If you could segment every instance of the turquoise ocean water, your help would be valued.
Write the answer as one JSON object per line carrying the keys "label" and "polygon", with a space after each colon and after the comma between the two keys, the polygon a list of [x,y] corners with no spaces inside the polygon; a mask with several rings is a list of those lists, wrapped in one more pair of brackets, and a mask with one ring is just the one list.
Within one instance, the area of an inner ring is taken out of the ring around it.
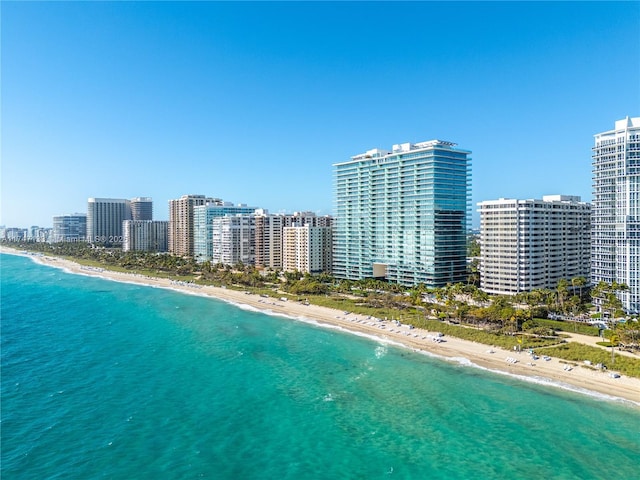
{"label": "turquoise ocean water", "polygon": [[15,256],[1,255],[1,321],[1,471],[3,479],[388,479],[503,479],[640,479],[640,409],[627,404],[521,381],[468,366],[454,364],[345,333],[240,308],[215,300],[169,291],[70,274]]}

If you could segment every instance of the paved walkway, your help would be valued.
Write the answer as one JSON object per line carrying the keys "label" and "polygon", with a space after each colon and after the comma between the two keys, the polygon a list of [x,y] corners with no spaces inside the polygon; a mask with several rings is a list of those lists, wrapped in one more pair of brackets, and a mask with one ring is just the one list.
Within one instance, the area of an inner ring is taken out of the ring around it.
{"label": "paved walkway", "polygon": [[[566,335],[569,337],[565,340],[569,341],[601,348],[611,353],[611,348],[602,346],[597,344],[597,342],[607,341],[608,340],[598,337],[597,337],[563,331],[561,335]],[[640,359],[640,355],[628,351],[620,350],[617,347],[615,350],[615,355],[621,355],[628,356],[633,358]]]}

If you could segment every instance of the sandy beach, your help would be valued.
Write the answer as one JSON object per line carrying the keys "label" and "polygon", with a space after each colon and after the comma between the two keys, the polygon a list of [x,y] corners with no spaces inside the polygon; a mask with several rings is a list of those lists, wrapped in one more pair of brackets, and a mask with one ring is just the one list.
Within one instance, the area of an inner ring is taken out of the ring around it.
{"label": "sandy beach", "polygon": [[450,361],[491,370],[495,372],[519,377],[525,380],[588,394],[594,392],[603,398],[627,400],[640,408],[640,380],[622,375],[618,378],[611,378],[610,372],[601,372],[577,364],[570,370],[566,369],[567,363],[554,358],[545,361],[542,357],[534,361],[526,352],[519,353],[447,336],[437,341],[437,333],[398,325],[394,323],[332,309],[290,301],[285,301],[218,287],[200,286],[164,279],[87,267],[65,259],[39,255],[26,254],[2,247],[0,252],[26,256],[43,265],[64,269],[72,273],[100,277],[111,280],[176,290],[191,294],[205,295],[237,304],[250,306],[260,310],[329,327],[338,328],[351,333],[374,337],[380,341],[400,345],[413,350],[439,356]]}

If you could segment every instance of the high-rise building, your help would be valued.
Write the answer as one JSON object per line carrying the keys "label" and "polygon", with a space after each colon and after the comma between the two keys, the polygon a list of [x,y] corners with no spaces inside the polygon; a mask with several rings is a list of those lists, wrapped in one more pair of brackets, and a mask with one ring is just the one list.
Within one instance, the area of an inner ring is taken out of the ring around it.
{"label": "high-rise building", "polygon": [[392,151],[373,149],[334,166],[336,216],[334,226],[333,274],[338,278],[353,279],[380,278],[406,285],[422,283],[431,287],[440,287],[450,283],[466,281],[466,236],[470,210],[470,151],[455,148],[457,144],[438,140],[413,144],[409,143],[394,145]]}
{"label": "high-rise building", "polygon": [[[38,243],[51,243],[53,235],[53,229],[51,228],[35,226],[31,226],[28,231],[28,235],[27,240]],[[86,229],[81,236],[83,240],[86,233]]]}
{"label": "high-rise building", "polygon": [[609,283],[624,283],[629,289],[618,294],[626,312],[635,314],[640,313],[640,117],[627,118],[615,122],[614,129],[594,135],[595,141],[592,156],[592,227],[591,280],[594,285],[602,281]]}
{"label": "high-rise building", "polygon": [[282,270],[291,272],[298,271],[304,273],[315,273],[330,272],[332,267],[332,228],[328,226],[313,226],[309,223],[302,226],[285,227],[283,230],[283,263]]}
{"label": "high-rise building", "polygon": [[[269,214],[267,210],[257,209],[255,215],[255,265],[260,268],[268,268],[276,270],[283,270],[283,229],[289,227],[301,227],[307,225],[314,227],[331,227],[333,224],[333,217],[329,216],[318,216],[313,212],[295,212],[292,214]],[[330,265],[328,268],[321,271],[330,271]],[[330,256],[332,252],[327,252]],[[328,249],[331,250],[331,244]]]}
{"label": "high-rise building", "polygon": [[233,216],[226,216],[213,218],[212,223],[212,254],[211,263],[216,264],[235,265],[239,263],[246,265],[253,265],[255,262],[255,229],[254,216],[247,214],[245,215],[240,214]]}
{"label": "high-rise building", "polygon": [[333,217],[328,215],[318,216],[313,212],[307,211],[302,212],[295,212],[291,215],[285,215],[285,226],[289,227],[292,226],[302,226],[309,225],[315,227],[331,227],[333,224]]}
{"label": "high-rise building", "polygon": [[588,281],[590,274],[590,227],[591,209],[589,203],[581,202],[578,196],[549,195],[540,200],[502,199],[479,202],[481,226],[480,239],[481,251],[480,270],[482,291],[493,294],[511,294],[538,289],[555,289],[560,279],[571,280],[580,276]]}
{"label": "high-rise building", "polygon": [[225,216],[234,216],[240,214],[252,214],[256,211],[256,207],[250,207],[244,204],[235,205],[229,202],[216,201],[216,202],[194,207],[194,256],[197,261],[202,262],[211,260],[213,255],[213,219]]}
{"label": "high-rise building", "polygon": [[153,220],[153,203],[152,198],[146,197],[137,197],[130,200],[131,208],[132,220]]}
{"label": "high-rise building", "polygon": [[125,220],[123,223],[123,251],[135,251],[166,252],[168,249],[168,231],[169,221],[139,220]]}
{"label": "high-rise building", "polygon": [[131,220],[131,211],[130,200],[126,199],[94,198],[88,198],[87,223],[87,242],[94,243],[102,243],[108,245],[121,245],[123,241],[123,234],[122,230],[123,220]]}
{"label": "high-rise building", "polygon": [[72,242],[85,241],[87,230],[87,215],[83,213],[74,213],[76,214],[71,214],[55,216],[53,218],[52,242]]}
{"label": "high-rise building", "polygon": [[0,233],[0,239],[11,242],[17,242],[26,241],[28,238],[28,229],[24,228],[4,227]]}
{"label": "high-rise building", "polygon": [[282,235],[285,222],[285,216],[281,214],[269,214],[267,210],[258,209],[255,214],[255,266],[261,268],[268,268],[278,270],[282,270]]}
{"label": "high-rise building", "polygon": [[219,199],[208,198],[203,195],[184,195],[179,199],[169,200],[169,252],[175,255],[184,256],[194,256],[194,207],[202,205],[219,203],[223,202]]}

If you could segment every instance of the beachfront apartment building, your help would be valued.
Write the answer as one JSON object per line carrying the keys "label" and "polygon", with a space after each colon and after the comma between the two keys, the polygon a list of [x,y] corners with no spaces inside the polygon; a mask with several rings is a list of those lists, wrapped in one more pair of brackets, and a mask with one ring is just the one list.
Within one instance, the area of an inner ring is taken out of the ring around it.
{"label": "beachfront apartment building", "polygon": [[0,227],[0,240],[11,242],[17,242],[26,241],[28,238],[29,230],[25,228],[11,227]]}
{"label": "beachfront apartment building", "polygon": [[[53,233],[53,228],[36,226],[31,226],[28,230],[28,235],[27,239],[34,242],[39,243],[50,243]],[[80,235],[83,240],[86,232],[86,230]]]}
{"label": "beachfront apartment building", "polygon": [[282,240],[283,261],[282,270],[291,272],[314,273],[330,272],[332,267],[332,226],[313,226],[309,223],[303,225],[286,227],[283,230]]}
{"label": "beachfront apartment building", "polygon": [[222,216],[213,218],[212,223],[212,252],[211,263],[234,266],[240,263],[247,265],[254,265],[255,261],[255,219],[254,215],[248,214],[240,214],[233,216]]}
{"label": "beachfront apartment building", "polygon": [[259,268],[267,268],[275,270],[281,270],[283,263],[282,240],[283,230],[287,221],[285,215],[281,214],[269,214],[267,210],[257,209],[254,216],[255,228],[255,265]]}
{"label": "beachfront apartment building", "polygon": [[591,207],[588,203],[582,202],[578,196],[550,195],[538,200],[503,199],[483,201],[478,204],[480,213],[480,277],[481,289],[487,293],[508,295],[539,289],[556,289],[559,280],[582,277],[588,280],[590,275],[590,231]]}
{"label": "beachfront apartment building", "polygon": [[169,221],[139,220],[125,220],[123,223],[123,251],[168,252],[168,239]]}
{"label": "beachfront apartment building", "polygon": [[137,221],[135,220],[148,221],[153,220],[153,203],[152,198],[148,197],[137,197],[130,200],[131,208],[131,212],[132,220]]}
{"label": "beachfront apartment building", "polygon": [[380,278],[406,285],[424,284],[431,287],[441,287],[449,283],[464,282],[467,278],[466,251],[466,238],[470,212],[471,152],[457,148],[455,143],[439,140],[394,145],[391,151],[373,149],[352,157],[347,161],[334,164],[335,211],[333,265],[333,273],[337,278],[348,279]]}
{"label": "beachfront apartment building", "polygon": [[194,235],[194,257],[199,262],[211,261],[213,257],[213,220],[220,217],[252,214],[258,209],[255,207],[251,207],[244,204],[235,205],[229,202],[216,201],[208,204],[193,207]]}
{"label": "beachfront apartment building", "polygon": [[[332,227],[334,218],[328,215],[319,216],[312,212],[295,212],[292,214],[269,214],[267,210],[258,209],[255,215],[255,266],[261,268],[269,268],[275,270],[282,270],[284,266],[283,251],[283,235],[284,229],[289,227],[309,225],[313,227]],[[333,249],[330,244],[329,250]]]}
{"label": "beachfront apartment building", "polygon": [[60,242],[72,242],[85,241],[87,233],[87,214],[83,213],[59,215],[53,217],[53,225],[51,238],[51,242],[55,243]]}
{"label": "beachfront apartment building", "polygon": [[309,225],[315,227],[333,227],[333,217],[329,215],[318,216],[315,212],[307,211],[301,211],[299,212],[295,212],[291,215],[285,215],[286,220],[285,225],[286,227],[297,226],[302,226]]}
{"label": "beachfront apartment building", "polygon": [[617,282],[625,284],[629,290],[617,293],[626,312],[633,314],[640,313],[640,117],[626,118],[615,122],[613,129],[595,135],[592,153],[592,215],[591,281],[595,285],[602,281],[609,283]]}
{"label": "beachfront apartment building", "polygon": [[131,207],[130,200],[126,199],[100,198],[89,198],[88,203],[86,223],[86,241],[93,244],[121,245],[123,241],[123,234],[122,230],[123,222],[131,219]]}
{"label": "beachfront apartment building", "polygon": [[194,256],[194,240],[195,236],[194,227],[194,207],[210,204],[221,204],[223,200],[206,197],[203,195],[184,195],[178,199],[169,200],[169,232],[168,241],[170,254],[181,256]]}

